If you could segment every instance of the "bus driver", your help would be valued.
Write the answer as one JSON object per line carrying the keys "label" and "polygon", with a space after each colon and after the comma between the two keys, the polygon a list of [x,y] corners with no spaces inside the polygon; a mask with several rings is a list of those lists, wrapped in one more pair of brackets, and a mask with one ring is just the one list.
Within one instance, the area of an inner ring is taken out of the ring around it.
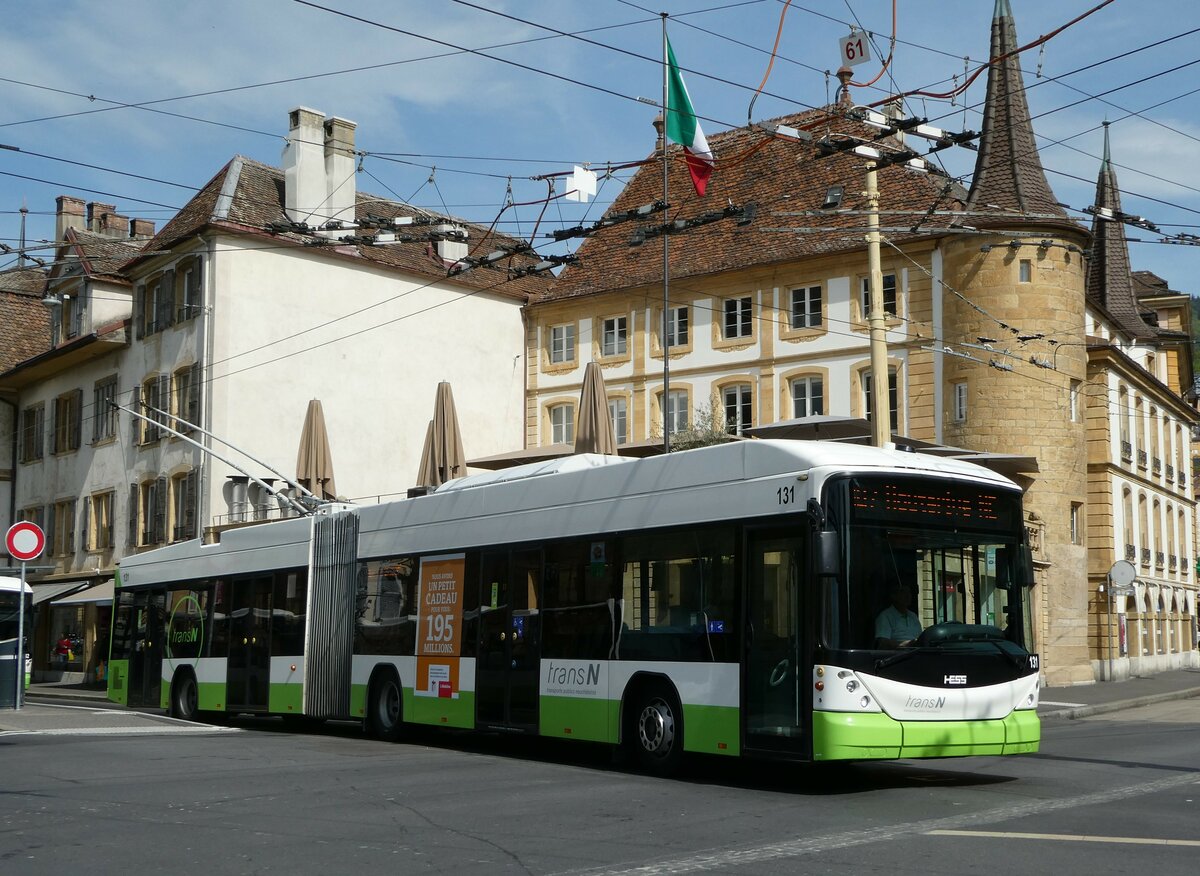
{"label": "bus driver", "polygon": [[894,648],[912,646],[923,629],[918,616],[909,608],[912,598],[912,590],[908,585],[898,580],[894,580],[890,592],[891,605],[878,614],[875,622],[876,648]]}

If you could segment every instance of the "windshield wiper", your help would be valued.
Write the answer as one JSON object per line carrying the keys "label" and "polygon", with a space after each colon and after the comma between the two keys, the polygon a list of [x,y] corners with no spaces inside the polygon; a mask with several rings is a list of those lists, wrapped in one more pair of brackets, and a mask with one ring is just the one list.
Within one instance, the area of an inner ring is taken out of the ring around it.
{"label": "windshield wiper", "polygon": [[902,662],[918,654],[932,649],[927,646],[921,646],[903,650],[888,657],[879,659],[875,665],[876,670],[882,669]]}

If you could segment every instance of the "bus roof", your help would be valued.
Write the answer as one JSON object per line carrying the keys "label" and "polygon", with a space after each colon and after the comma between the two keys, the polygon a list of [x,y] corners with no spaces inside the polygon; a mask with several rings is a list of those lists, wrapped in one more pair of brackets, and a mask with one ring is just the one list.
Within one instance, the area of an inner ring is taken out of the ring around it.
{"label": "bus roof", "polygon": [[[21,588],[22,582],[20,578],[7,576],[0,576],[0,591],[10,592],[15,592]],[[27,593],[32,593],[32,587],[26,582],[23,589]]]}

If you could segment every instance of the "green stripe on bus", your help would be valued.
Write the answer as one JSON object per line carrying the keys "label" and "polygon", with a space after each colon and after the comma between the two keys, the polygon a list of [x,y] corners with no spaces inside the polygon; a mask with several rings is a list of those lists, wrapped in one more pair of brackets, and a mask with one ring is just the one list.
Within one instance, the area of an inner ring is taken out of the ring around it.
{"label": "green stripe on bus", "polygon": [[284,715],[292,714],[298,715],[303,714],[303,685],[299,683],[271,683],[269,693],[268,708],[270,712]]}
{"label": "green stripe on bus", "polygon": [[903,743],[900,757],[939,757],[969,755],[998,755],[1002,753],[1005,741],[1005,726],[1002,720],[982,720],[978,721],[916,721],[902,722],[903,732]]}
{"label": "green stripe on bus", "polygon": [[611,700],[575,697],[541,696],[539,707],[539,733],[545,736],[611,743],[617,743],[618,737],[619,703]]}
{"label": "green stripe on bus", "polygon": [[1006,719],[970,721],[919,721],[899,722],[882,713],[857,714],[830,712],[813,712],[813,747],[815,760],[893,759],[899,757],[938,757],[1029,753],[1037,751],[1040,740],[1040,724],[1035,711],[1012,712]]}
{"label": "green stripe on bus", "polygon": [[403,714],[406,721],[423,724],[471,729],[475,727],[475,693],[459,691],[458,698],[415,696],[410,688],[405,687],[404,692]]}
{"label": "green stripe on bus", "polygon": [[688,751],[726,755],[736,755],[740,753],[739,709],[732,707],[683,704],[684,730],[684,749]]}
{"label": "green stripe on bus", "polygon": [[900,723],[881,713],[871,713],[861,714],[815,711],[813,715],[813,756],[816,761],[833,760],[894,758],[899,757],[903,738],[903,730]]}
{"label": "green stripe on bus", "polygon": [[1035,753],[1039,750],[1040,740],[1040,721],[1035,710],[1026,710],[1014,711],[1004,721],[1006,732],[1006,739],[1003,754],[1011,754]]}
{"label": "green stripe on bus", "polygon": [[109,674],[107,692],[107,700],[124,705],[128,705],[128,697],[127,682],[129,666],[128,660],[111,660],[108,669]]}
{"label": "green stripe on bus", "polygon": [[225,711],[226,684],[222,682],[201,682],[197,684],[198,702],[198,711]]}
{"label": "green stripe on bus", "polygon": [[351,686],[350,701],[350,710],[351,716],[360,718],[365,716],[366,712],[367,684],[354,684]]}

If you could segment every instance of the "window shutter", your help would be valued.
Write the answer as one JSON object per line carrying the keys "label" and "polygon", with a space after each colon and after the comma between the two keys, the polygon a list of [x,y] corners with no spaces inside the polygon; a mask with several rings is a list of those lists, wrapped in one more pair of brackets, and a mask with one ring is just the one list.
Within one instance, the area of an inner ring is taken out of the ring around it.
{"label": "window shutter", "polygon": [[186,502],[183,509],[184,518],[183,523],[183,538],[188,539],[196,538],[197,498],[197,479],[198,471],[194,469],[186,476]]}
{"label": "window shutter", "polygon": [[[132,444],[136,446],[141,443],[140,439],[142,432],[141,425],[142,421],[138,417],[131,414],[131,436]],[[132,395],[130,407],[131,411],[141,414],[141,386],[135,386],[132,391]]]}
{"label": "window shutter", "polygon": [[76,542],[75,538],[76,534],[76,520],[77,500],[73,500],[66,505],[67,516],[65,521],[66,529],[64,536],[65,552],[69,555],[73,555],[75,550]]}
{"label": "window shutter", "polygon": [[189,368],[188,396],[186,410],[186,418],[192,425],[199,425],[200,377],[200,368],[199,363],[195,363]]}
{"label": "window shutter", "polygon": [[157,545],[165,542],[165,531],[167,496],[167,480],[164,476],[156,480],[153,541]]}
{"label": "window shutter", "polygon": [[82,327],[82,320],[84,305],[84,294],[86,290],[86,285],[80,286],[74,301],[74,306],[72,310],[72,335],[77,337],[81,333]]}
{"label": "window shutter", "polygon": [[130,549],[136,548],[139,544],[138,533],[139,488],[137,483],[131,483],[130,487],[128,504],[127,535],[127,541]]}
{"label": "window shutter", "polygon": [[135,285],[133,293],[133,321],[135,333],[135,338],[139,340],[143,338],[144,334],[145,308],[145,294],[146,288],[144,283]]}
{"label": "window shutter", "polygon": [[203,259],[198,257],[194,261],[191,276],[191,281],[185,290],[186,304],[190,305],[187,309],[188,318],[198,315],[201,304],[201,295],[203,272]]}
{"label": "window shutter", "polygon": [[171,268],[164,271],[161,280],[157,323],[160,331],[174,324],[175,320],[175,302],[176,298],[175,281],[175,270]]}
{"label": "window shutter", "polygon": [[115,491],[107,494],[103,501],[103,506],[106,510],[105,519],[105,538],[103,544],[104,548],[111,549],[115,547],[113,537],[113,519]]}
{"label": "window shutter", "polygon": [[92,502],[91,497],[86,497],[83,502],[81,527],[82,533],[81,543],[84,550],[89,551],[95,548],[95,542],[91,530],[91,506]]}
{"label": "window shutter", "polygon": [[72,393],[71,428],[71,450],[77,450],[81,445],[82,419],[82,411],[83,389],[77,389]]}
{"label": "window shutter", "polygon": [[[154,406],[162,410],[169,412],[170,374],[162,374],[158,376],[157,385],[157,400]],[[162,426],[167,425],[169,418],[161,414],[154,417],[161,426],[156,430],[156,437],[160,438],[166,433]]]}
{"label": "window shutter", "polygon": [[47,554],[51,556],[57,555],[59,552],[55,541],[57,532],[56,509],[54,505],[49,505],[45,507],[48,512],[45,519],[45,531],[47,550]]}

